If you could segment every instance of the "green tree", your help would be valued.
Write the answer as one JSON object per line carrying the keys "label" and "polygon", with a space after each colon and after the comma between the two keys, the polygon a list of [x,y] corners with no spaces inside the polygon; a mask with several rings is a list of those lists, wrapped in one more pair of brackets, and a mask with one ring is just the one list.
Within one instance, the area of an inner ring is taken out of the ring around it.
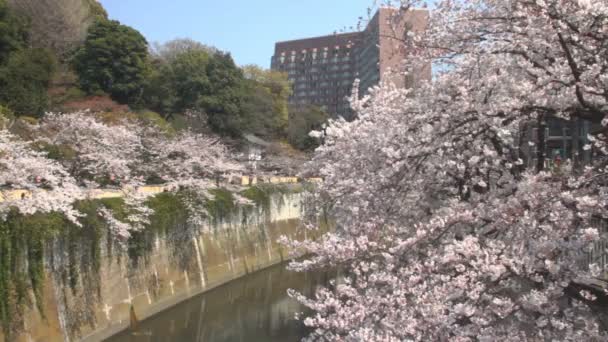
{"label": "green tree", "polygon": [[326,112],[319,108],[314,106],[306,106],[308,107],[296,108],[292,108],[289,115],[288,136],[289,143],[296,148],[303,150],[310,150],[318,147],[319,141],[308,134],[313,130],[319,130],[329,117],[329,116]]}
{"label": "green tree", "polygon": [[90,94],[101,91],[108,93],[115,100],[120,103],[133,104],[138,102],[142,94],[145,81],[150,69],[150,63],[148,55],[147,41],[139,32],[132,28],[121,24],[117,21],[97,20],[89,29],[86,40],[81,48],[76,53],[73,60],[73,66],[79,78],[81,88]]}
{"label": "green tree", "polygon": [[44,111],[48,103],[47,90],[55,70],[56,64],[54,57],[48,50],[42,49],[26,49],[11,53],[5,65],[0,67],[0,104],[4,104],[18,115],[40,116]]}
{"label": "green tree", "polygon": [[270,138],[281,136],[285,133],[283,122],[277,120],[277,116],[275,111],[273,98],[270,91],[256,82],[251,80],[245,80],[242,87],[241,94],[241,110],[243,114],[243,130],[261,137]]}
{"label": "green tree", "polygon": [[188,38],[177,38],[161,44],[157,43],[152,44],[151,49],[151,53],[154,58],[167,62],[174,60],[177,56],[190,51],[204,51],[211,55],[217,53],[219,50]]}
{"label": "green tree", "polygon": [[199,116],[197,120],[204,120],[216,133],[234,136],[239,136],[242,130],[241,89],[244,79],[241,71],[235,64],[229,54],[194,48],[181,51],[172,55],[170,59],[157,59],[154,64],[154,69],[147,80],[142,105],[163,113],[165,117],[170,117],[175,113],[184,113],[188,111]]}
{"label": "green tree", "polygon": [[189,109],[197,108],[199,103],[200,96],[211,94],[215,88],[210,83],[208,75],[208,68],[211,57],[207,52],[198,50],[192,50],[178,55],[171,61],[169,70],[170,74],[169,78],[172,83],[173,90],[178,94],[174,109],[174,111],[182,113]]}
{"label": "green tree", "polygon": [[292,92],[292,87],[286,73],[263,69],[257,66],[245,66],[243,70],[246,81],[244,86],[243,93],[242,107],[244,114],[245,126],[245,130],[255,134],[270,137],[285,136],[287,126],[289,109],[288,108],[288,99]]}
{"label": "green tree", "polygon": [[175,110],[177,101],[177,93],[173,83],[173,73],[170,65],[159,59],[152,61],[152,67],[145,82],[143,94],[140,105],[142,107],[151,109],[157,112],[162,113],[165,118],[171,117]]}
{"label": "green tree", "polygon": [[211,58],[207,67],[207,74],[209,82],[208,92],[203,93],[198,102],[198,107],[206,113],[210,127],[217,133],[238,137],[242,134],[242,127],[243,123],[241,107],[241,88],[244,78],[241,70],[237,67],[229,53],[218,52]]}
{"label": "green tree", "polygon": [[89,11],[90,15],[97,19],[108,19],[108,15],[107,12],[100,3],[96,0],[85,0],[85,2],[89,7]]}
{"label": "green tree", "polygon": [[0,65],[6,63],[10,53],[23,48],[27,45],[28,37],[28,24],[26,19],[15,14],[8,6],[5,0],[0,0]]}

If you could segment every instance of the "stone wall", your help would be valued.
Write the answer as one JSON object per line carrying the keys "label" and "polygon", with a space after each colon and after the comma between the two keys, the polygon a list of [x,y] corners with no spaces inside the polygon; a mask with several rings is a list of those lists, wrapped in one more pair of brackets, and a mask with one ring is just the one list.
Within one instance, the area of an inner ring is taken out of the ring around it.
{"label": "stone wall", "polygon": [[[100,341],[129,326],[131,307],[139,321],[191,297],[249,273],[283,261],[288,254],[276,241],[282,235],[305,239],[306,230],[299,229],[301,195],[297,193],[273,194],[268,208],[237,209],[230,217],[220,221],[210,221],[206,226],[193,228],[186,225],[177,227],[166,234],[156,234],[147,253],[134,261],[127,248],[102,248],[101,264],[98,272],[82,272],[75,287],[67,286],[63,269],[65,247],[58,239],[52,247],[53,251],[46,261],[47,274],[44,289],[44,318],[34,307],[24,312],[25,333],[14,339],[18,341]],[[0,341],[5,341],[0,334]]]}

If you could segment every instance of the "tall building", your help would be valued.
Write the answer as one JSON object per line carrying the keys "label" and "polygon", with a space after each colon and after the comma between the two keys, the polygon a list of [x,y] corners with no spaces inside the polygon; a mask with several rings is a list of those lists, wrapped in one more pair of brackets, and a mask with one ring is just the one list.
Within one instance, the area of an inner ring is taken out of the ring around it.
{"label": "tall building", "polygon": [[418,79],[431,79],[431,69],[430,65],[418,70],[410,70],[408,75],[404,74],[406,47],[402,39],[409,30],[419,31],[426,27],[428,20],[428,11],[415,9],[406,12],[391,8],[380,8],[362,31],[295,40],[276,43],[274,56],[271,61],[271,69],[286,72],[294,88],[290,103],[297,106],[314,105],[323,108],[331,114],[350,118],[352,114],[347,98],[351,95],[353,84],[356,78],[360,80],[359,94],[363,95],[368,89],[386,78],[398,86],[410,87],[415,85]]}

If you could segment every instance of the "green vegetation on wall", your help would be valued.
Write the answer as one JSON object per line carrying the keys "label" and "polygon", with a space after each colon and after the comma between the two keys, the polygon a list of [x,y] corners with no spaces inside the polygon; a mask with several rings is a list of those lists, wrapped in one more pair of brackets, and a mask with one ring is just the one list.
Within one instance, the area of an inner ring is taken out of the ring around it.
{"label": "green vegetation on wall", "polygon": [[215,222],[219,222],[224,220],[232,214],[236,208],[235,200],[233,194],[229,191],[225,189],[221,188],[219,189],[214,189],[209,192],[213,195],[213,199],[208,199],[205,203],[205,207],[207,211],[210,216]]}
{"label": "green vegetation on wall", "polygon": [[153,248],[154,239],[159,235],[166,235],[170,230],[183,228],[186,225],[189,215],[188,209],[184,203],[184,193],[170,193],[166,192],[158,195],[149,199],[145,204],[151,209],[155,211],[150,218],[150,223],[143,230],[132,232],[130,239],[128,240],[127,247],[128,254],[132,262],[136,265],[142,261],[147,261],[148,254]]}
{"label": "green vegetation on wall", "polygon": [[[56,273],[54,279],[62,283],[64,289],[76,294],[80,285],[97,294],[97,298],[87,298],[92,304],[100,297],[100,284],[99,273],[104,243],[107,249],[106,255],[112,257],[114,247],[123,246],[126,250],[132,265],[148,261],[149,253],[153,250],[155,238],[166,235],[175,256],[179,259],[184,245],[194,233],[200,232],[201,227],[193,227],[188,223],[191,216],[193,194],[183,191],[175,193],[165,192],[148,199],[146,205],[154,211],[144,229],[133,231],[127,241],[116,240],[104,218],[98,214],[101,208],[109,209],[117,220],[127,222],[132,211],[121,198],[93,200],[86,200],[75,203],[75,208],[84,215],[79,219],[81,226],[76,225],[59,213],[23,215],[12,210],[0,224],[0,321],[2,330],[9,339],[23,328],[23,309],[36,305],[39,312],[43,315],[45,272],[45,260],[59,258],[63,261],[48,266]],[[207,210],[210,222],[216,225],[240,210],[232,193],[224,188],[209,190],[212,198],[202,199],[200,204]],[[299,187],[266,184],[245,189],[240,195],[254,201],[253,209],[258,208],[268,213],[273,195],[300,191]],[[84,319],[94,325],[94,314],[83,312]]]}

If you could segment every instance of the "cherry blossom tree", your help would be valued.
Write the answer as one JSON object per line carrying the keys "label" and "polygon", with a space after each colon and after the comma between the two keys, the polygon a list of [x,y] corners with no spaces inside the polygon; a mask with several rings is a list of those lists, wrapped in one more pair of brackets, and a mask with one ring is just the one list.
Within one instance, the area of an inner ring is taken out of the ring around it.
{"label": "cherry blossom tree", "polygon": [[[141,229],[147,224],[152,211],[145,205],[150,194],[137,191],[137,187],[152,179],[160,180],[168,190],[188,189],[191,196],[186,199],[191,207],[193,221],[200,223],[204,219],[205,209],[203,199],[211,196],[207,190],[217,186],[216,179],[223,175],[241,171],[241,166],[233,160],[230,152],[217,138],[191,132],[169,133],[139,121],[136,116],[128,116],[117,120],[99,113],[83,112],[65,114],[48,113],[38,124],[33,126],[36,143],[42,143],[45,150],[56,151],[58,161],[46,160],[56,167],[80,187],[93,188],[108,184],[120,185],[123,191],[125,203],[130,209],[128,218],[122,221],[115,218],[110,210],[102,209],[98,215],[104,217],[118,238],[125,239],[130,236],[130,231]],[[43,159],[49,155],[37,151],[39,157]],[[26,205],[20,201],[18,205]]]}
{"label": "cherry blossom tree", "polygon": [[[310,298],[291,293],[317,312],[304,323],[315,328],[309,340],[386,341],[487,341],[606,340],[606,327],[602,322],[600,293],[577,286],[581,278],[597,276],[605,271],[585,264],[585,251],[600,238],[599,223],[607,218],[606,159],[600,155],[589,167],[572,170],[545,170],[541,161],[534,170],[525,169],[520,150],[522,126],[540,124],[548,115],[566,119],[581,118],[606,125],[608,110],[608,3],[598,0],[446,0],[438,2],[425,32],[397,37],[409,46],[411,65],[440,61],[446,66],[433,81],[413,89],[400,89],[384,82],[363,97],[355,93],[351,101],[358,118],[352,122],[334,121],[316,135],[323,136],[324,145],[318,148],[305,173],[323,176],[324,182],[319,189],[320,207],[330,211],[338,227],[318,241],[283,241],[297,252],[311,255],[303,261],[292,262],[291,267],[300,270],[337,265],[345,270],[345,278]],[[605,135],[591,137],[597,150],[605,149]],[[401,1],[402,10],[421,5],[422,1]]]}
{"label": "cherry blossom tree", "polygon": [[[58,212],[65,214],[67,218],[76,223],[80,215],[73,207],[73,202],[85,198],[86,193],[79,188],[74,178],[57,162],[47,158],[45,153],[37,151],[31,148],[30,143],[23,141],[3,128],[0,132],[0,186],[5,192],[3,200],[0,204],[0,216],[4,217],[13,208],[26,215],[41,212],[45,213]],[[24,190],[29,191],[21,196],[10,196],[5,190]]]}
{"label": "cherry blossom tree", "polygon": [[143,148],[141,140],[142,130],[141,126],[134,122],[123,120],[114,124],[107,124],[99,117],[92,113],[86,112],[77,112],[69,114],[63,114],[47,113],[36,128],[39,135],[38,140],[54,146],[66,148],[73,152],[73,156],[60,159],[75,178],[92,186],[102,178],[112,181],[122,181],[128,183],[133,182],[133,170],[138,164]]}
{"label": "cherry blossom tree", "polygon": [[140,165],[140,171],[148,176],[153,175],[161,179],[166,188],[177,190],[184,190],[182,199],[189,208],[189,219],[193,226],[201,226],[207,218],[207,209],[205,205],[205,199],[214,197],[208,190],[220,186],[219,182],[241,173],[244,168],[239,164],[226,146],[222,143],[218,137],[197,133],[187,130],[170,137],[154,132],[149,132],[144,135],[143,143],[147,152],[144,162]]}
{"label": "cherry blossom tree", "polygon": [[214,180],[217,175],[240,171],[243,167],[233,160],[227,148],[218,137],[209,136],[188,131],[184,131],[172,137],[150,135],[153,139],[148,139],[145,144],[150,156],[150,169],[160,173],[160,177],[167,183],[175,183],[175,185],[185,184],[194,180]]}

